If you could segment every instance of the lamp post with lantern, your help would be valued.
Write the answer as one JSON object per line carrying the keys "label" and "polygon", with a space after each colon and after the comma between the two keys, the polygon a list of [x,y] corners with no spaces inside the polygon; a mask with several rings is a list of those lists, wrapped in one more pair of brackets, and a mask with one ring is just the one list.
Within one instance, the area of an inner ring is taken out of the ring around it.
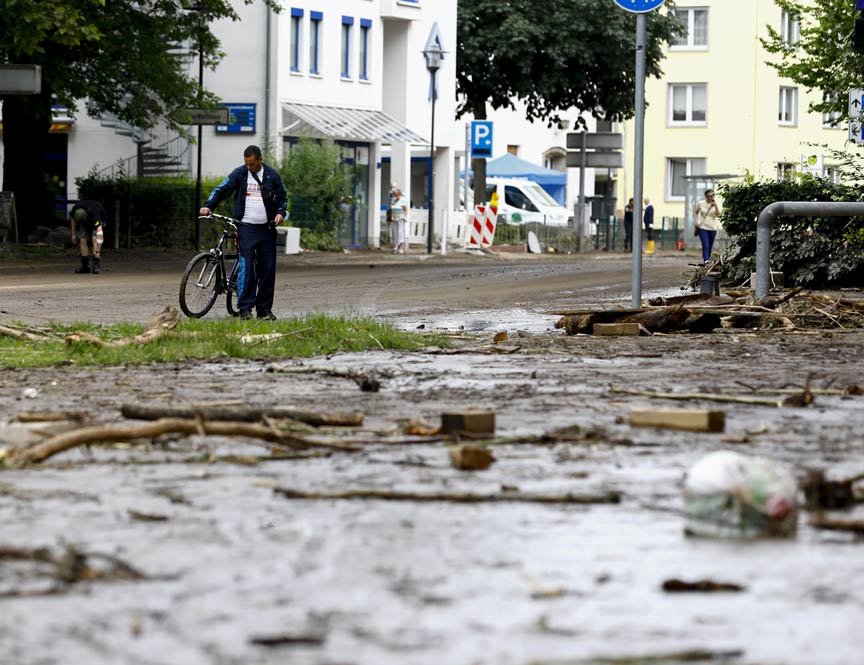
{"label": "lamp post with lantern", "polygon": [[434,208],[435,183],[434,177],[435,143],[435,104],[437,96],[436,79],[436,73],[440,69],[445,52],[441,46],[437,23],[433,27],[423,51],[427,69],[430,75],[431,121],[430,158],[429,175],[430,179],[427,232],[427,253],[431,255],[433,248]]}

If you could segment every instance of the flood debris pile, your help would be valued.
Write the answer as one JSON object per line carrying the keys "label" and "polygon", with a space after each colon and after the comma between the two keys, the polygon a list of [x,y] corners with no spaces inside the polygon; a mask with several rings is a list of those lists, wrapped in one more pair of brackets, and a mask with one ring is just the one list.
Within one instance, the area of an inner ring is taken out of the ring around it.
{"label": "flood debris pile", "polygon": [[569,335],[584,334],[642,335],[677,332],[704,333],[720,328],[729,329],[782,329],[792,331],[805,331],[835,329],[864,329],[864,296],[847,292],[837,295],[809,292],[797,287],[790,290],[770,294],[756,301],[750,290],[729,290],[719,295],[701,293],[667,298],[653,298],[647,307],[636,309],[579,310],[553,313],[562,315],[555,325]]}

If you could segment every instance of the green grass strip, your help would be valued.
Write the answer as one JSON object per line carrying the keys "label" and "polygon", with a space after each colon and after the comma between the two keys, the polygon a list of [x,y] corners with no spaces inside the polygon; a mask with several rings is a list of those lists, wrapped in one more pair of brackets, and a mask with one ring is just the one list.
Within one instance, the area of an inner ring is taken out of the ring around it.
{"label": "green grass strip", "polygon": [[46,367],[71,364],[78,366],[115,366],[188,360],[304,358],[343,352],[354,352],[370,350],[415,350],[432,345],[445,347],[449,345],[445,336],[423,335],[398,330],[393,325],[362,316],[329,316],[321,314],[310,314],[302,317],[273,321],[241,320],[233,318],[217,319],[183,319],[176,328],[146,344],[133,344],[115,348],[98,346],[84,342],[66,345],[66,335],[77,332],[87,332],[107,343],[141,334],[143,325],[124,323],[101,326],[89,323],[55,324],[43,328],[51,337],[44,340],[27,341],[0,335],[0,368],[22,367]]}

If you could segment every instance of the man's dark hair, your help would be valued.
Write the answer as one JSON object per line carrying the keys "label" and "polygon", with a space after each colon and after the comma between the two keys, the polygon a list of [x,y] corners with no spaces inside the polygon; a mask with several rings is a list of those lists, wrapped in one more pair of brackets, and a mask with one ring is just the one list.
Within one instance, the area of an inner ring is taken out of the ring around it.
{"label": "man's dark hair", "polygon": [[256,159],[261,159],[262,153],[259,147],[255,145],[250,145],[245,149],[243,153],[244,157],[253,157]]}
{"label": "man's dark hair", "polygon": [[714,189],[713,188],[709,188],[704,191],[705,196],[706,196],[710,193],[714,193]]}

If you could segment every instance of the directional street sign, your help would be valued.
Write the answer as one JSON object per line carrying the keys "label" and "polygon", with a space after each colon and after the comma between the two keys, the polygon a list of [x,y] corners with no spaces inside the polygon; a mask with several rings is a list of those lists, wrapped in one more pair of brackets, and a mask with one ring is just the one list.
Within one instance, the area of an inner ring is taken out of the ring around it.
{"label": "directional street sign", "polygon": [[2,65],[0,68],[0,94],[19,95],[39,94],[41,91],[41,67],[37,65]]}
{"label": "directional street sign", "polygon": [[177,115],[177,121],[182,124],[197,125],[227,125],[230,119],[229,109],[223,108],[213,110],[209,109],[203,109],[187,108],[179,111]]}
{"label": "directional street sign", "polygon": [[492,121],[475,121],[471,122],[471,156],[474,158],[483,158],[492,157],[493,143],[493,125]]}
{"label": "directional street sign", "polygon": [[[619,152],[586,152],[586,167],[591,168],[623,168],[623,153]],[[581,167],[582,152],[578,150],[571,150],[566,153],[565,159],[567,167],[573,167],[577,168]]]}
{"label": "directional street sign", "polygon": [[652,11],[662,5],[665,0],[613,0],[618,6],[632,13],[644,13]]}
{"label": "directional street sign", "polygon": [[864,89],[852,89],[849,94],[849,140],[858,143],[864,142],[864,124],[862,114],[864,114]]}
{"label": "directional street sign", "polygon": [[[618,150],[623,149],[623,134],[615,132],[589,132],[586,136],[586,148],[591,149]],[[571,132],[567,134],[567,149],[574,150],[580,150],[582,146],[580,132]]]}

